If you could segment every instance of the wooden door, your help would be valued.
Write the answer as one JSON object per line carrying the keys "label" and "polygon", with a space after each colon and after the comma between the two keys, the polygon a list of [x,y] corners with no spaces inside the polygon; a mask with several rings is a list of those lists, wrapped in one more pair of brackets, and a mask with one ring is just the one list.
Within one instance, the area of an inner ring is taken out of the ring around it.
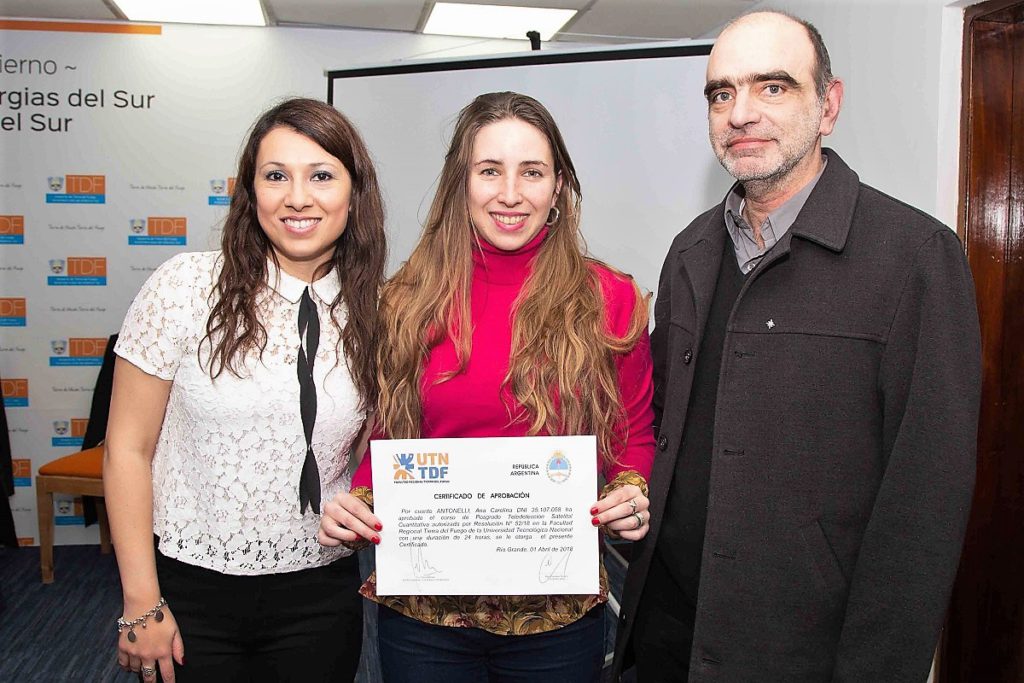
{"label": "wooden door", "polygon": [[1001,0],[975,5],[965,14],[964,107],[962,146],[962,232],[976,286],[983,346],[983,389],[978,441],[978,477],[965,546],[939,658],[938,680],[943,683],[994,682],[1024,682],[1024,3]]}

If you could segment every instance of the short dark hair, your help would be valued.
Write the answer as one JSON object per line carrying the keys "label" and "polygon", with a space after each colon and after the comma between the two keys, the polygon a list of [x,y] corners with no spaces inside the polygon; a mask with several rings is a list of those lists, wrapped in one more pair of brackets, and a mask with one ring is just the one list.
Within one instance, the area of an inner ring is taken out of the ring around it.
{"label": "short dark hair", "polygon": [[789,17],[801,24],[807,32],[815,53],[815,62],[813,74],[816,92],[819,100],[823,100],[828,87],[834,79],[831,69],[830,57],[827,48],[819,31],[812,23],[794,16]]}
{"label": "short dark hair", "polygon": [[815,57],[815,62],[813,70],[813,75],[815,90],[819,100],[823,100],[828,87],[834,79],[831,69],[831,64],[828,50],[818,29],[810,22],[788,12],[774,9],[757,9],[743,14],[726,24],[723,31],[729,28],[744,18],[754,14],[773,14],[787,18],[801,25],[806,31],[813,48]]}

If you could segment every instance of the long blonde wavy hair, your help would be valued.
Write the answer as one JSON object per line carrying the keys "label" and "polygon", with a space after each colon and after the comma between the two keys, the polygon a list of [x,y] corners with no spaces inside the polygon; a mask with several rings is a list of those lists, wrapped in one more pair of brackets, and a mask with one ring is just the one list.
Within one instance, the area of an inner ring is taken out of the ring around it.
{"label": "long blonde wavy hair", "polygon": [[537,253],[533,268],[514,304],[511,355],[502,388],[507,387],[518,405],[508,405],[510,423],[527,421],[529,435],[544,433],[556,435],[595,434],[602,459],[614,463],[627,435],[625,415],[618,387],[616,356],[629,352],[640,339],[648,324],[648,298],[633,283],[636,300],[628,330],[621,338],[609,332],[604,299],[594,265],[604,265],[588,257],[579,228],[581,192],[575,169],[557,126],[547,109],[533,98],[512,92],[482,94],[460,112],[423,233],[410,257],[383,288],[381,302],[383,341],[378,348],[379,422],[389,438],[419,438],[422,412],[421,380],[425,359],[432,348],[448,337],[454,342],[459,366],[436,380],[445,382],[465,369],[472,350],[470,299],[474,249],[479,238],[470,218],[467,195],[468,176],[476,134],[485,126],[509,118],[531,124],[545,135],[552,149],[555,172],[562,178],[562,189],[555,200],[559,215]]}

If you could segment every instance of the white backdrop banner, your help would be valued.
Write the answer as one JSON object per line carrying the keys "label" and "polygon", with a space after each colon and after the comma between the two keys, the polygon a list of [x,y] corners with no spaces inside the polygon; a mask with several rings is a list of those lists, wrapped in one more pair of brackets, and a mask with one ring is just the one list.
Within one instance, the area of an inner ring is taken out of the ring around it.
{"label": "white backdrop banner", "polygon": [[[215,249],[234,180],[232,176],[241,142],[256,115],[284,97],[300,95],[326,99],[326,69],[368,61],[376,63],[466,44],[452,39],[377,32],[298,29],[38,22],[50,30],[0,30],[0,371],[15,464],[16,495],[11,499],[18,536],[24,545],[38,543],[34,482],[39,466],[79,449],[106,339],[119,328],[130,301],[148,275],[175,252]],[[56,543],[99,542],[96,527],[83,527],[80,502],[66,497],[55,500]],[[513,44],[483,46],[485,51],[521,49]]]}

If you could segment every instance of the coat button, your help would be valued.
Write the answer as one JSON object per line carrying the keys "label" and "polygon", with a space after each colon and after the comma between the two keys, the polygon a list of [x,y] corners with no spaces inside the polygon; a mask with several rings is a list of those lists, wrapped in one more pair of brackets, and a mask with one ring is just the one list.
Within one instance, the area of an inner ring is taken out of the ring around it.
{"label": "coat button", "polygon": [[666,436],[662,435],[658,441],[658,449],[661,451],[666,451],[668,444],[668,440]]}
{"label": "coat button", "polygon": [[682,358],[684,365],[688,365],[691,363],[693,355],[692,350],[693,349],[687,348],[684,353]]}

